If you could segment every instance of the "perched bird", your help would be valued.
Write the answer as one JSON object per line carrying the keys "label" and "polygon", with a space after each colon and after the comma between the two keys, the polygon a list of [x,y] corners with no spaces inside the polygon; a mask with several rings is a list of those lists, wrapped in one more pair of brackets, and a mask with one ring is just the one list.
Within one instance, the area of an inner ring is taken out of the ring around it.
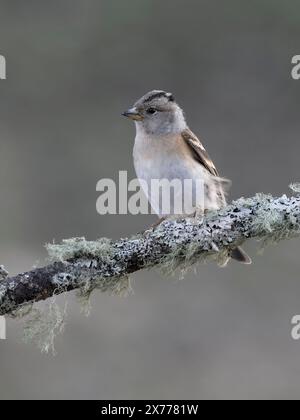
{"label": "perched bird", "polygon": [[[153,90],[145,95],[135,103],[133,107],[122,114],[133,120],[136,126],[136,134],[133,154],[135,170],[144,191],[152,207],[157,215],[163,219],[171,215],[178,214],[177,207],[183,208],[181,215],[192,215],[199,205],[203,211],[221,208],[226,205],[225,193],[228,186],[228,181],[220,178],[216,168],[201,142],[187,125],[183,111],[176,102],[172,94],[161,90]],[[167,212],[162,206],[163,190],[159,195],[151,190],[152,180],[181,180],[183,184],[185,180],[191,180],[189,187],[184,190],[175,185],[169,208]],[[251,264],[251,259],[239,246],[231,251],[230,257],[242,263]],[[177,202],[183,198],[188,202],[188,206]],[[199,203],[199,187],[202,193],[203,202]]]}

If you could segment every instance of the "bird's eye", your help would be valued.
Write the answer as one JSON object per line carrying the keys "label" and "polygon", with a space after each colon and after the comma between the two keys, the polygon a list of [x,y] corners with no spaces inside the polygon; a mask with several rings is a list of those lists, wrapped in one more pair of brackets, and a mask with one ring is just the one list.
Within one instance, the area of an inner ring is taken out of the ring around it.
{"label": "bird's eye", "polygon": [[157,111],[158,110],[152,107],[151,107],[147,109],[147,113],[152,115],[156,113]]}

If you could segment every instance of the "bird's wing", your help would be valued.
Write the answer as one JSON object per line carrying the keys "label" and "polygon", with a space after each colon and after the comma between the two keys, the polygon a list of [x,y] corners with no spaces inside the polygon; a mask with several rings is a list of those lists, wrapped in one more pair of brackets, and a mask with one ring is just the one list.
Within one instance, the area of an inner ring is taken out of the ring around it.
{"label": "bird's wing", "polygon": [[198,137],[188,128],[181,133],[182,137],[188,146],[195,160],[205,168],[212,176],[212,180],[218,191],[218,198],[220,201],[220,206],[226,205],[226,196],[231,186],[231,181],[227,179],[220,177],[216,168],[214,164]]}
{"label": "bird's wing", "polygon": [[189,147],[195,159],[209,171],[209,173],[217,177],[219,176],[218,172],[214,164],[201,142],[193,132],[189,129],[185,129],[182,133],[182,137],[186,143]]}
{"label": "bird's wing", "polygon": [[[197,137],[190,129],[187,129],[182,132],[182,137],[186,143],[189,147],[194,157],[202,166],[206,168],[211,175],[213,175],[214,184],[219,187],[217,194],[220,205],[220,207],[226,205],[226,200],[225,195],[231,185],[230,181],[226,179],[220,178],[217,170],[214,164],[205,149],[201,142]],[[238,248],[233,249],[230,256],[240,262],[247,264],[251,264],[251,259],[240,247],[236,247]]]}

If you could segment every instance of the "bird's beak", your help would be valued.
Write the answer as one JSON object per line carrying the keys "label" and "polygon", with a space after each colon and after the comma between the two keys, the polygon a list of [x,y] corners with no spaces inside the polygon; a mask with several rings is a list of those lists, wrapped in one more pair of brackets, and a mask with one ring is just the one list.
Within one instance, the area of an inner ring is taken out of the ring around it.
{"label": "bird's beak", "polygon": [[136,121],[140,121],[143,120],[143,116],[140,114],[136,107],[134,107],[124,112],[122,115],[126,117]]}

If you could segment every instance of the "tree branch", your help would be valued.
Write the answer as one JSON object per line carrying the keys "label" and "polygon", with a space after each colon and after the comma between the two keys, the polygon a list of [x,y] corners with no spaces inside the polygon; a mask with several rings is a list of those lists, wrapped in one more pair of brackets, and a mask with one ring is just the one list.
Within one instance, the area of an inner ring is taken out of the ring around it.
{"label": "tree branch", "polygon": [[83,294],[88,294],[96,287],[103,291],[121,292],[126,287],[128,275],[142,269],[158,266],[172,272],[178,267],[184,269],[201,260],[211,258],[221,262],[226,259],[229,251],[249,238],[261,239],[266,243],[292,238],[300,235],[300,197],[289,197],[283,196],[279,198],[259,194],[252,198],[238,200],[216,212],[207,213],[204,218],[184,218],[164,221],[156,230],[150,230],[129,239],[121,239],[114,242],[106,239],[90,242],[82,238],[66,240],[60,245],[47,245],[48,251],[53,262],[42,268],[38,268],[9,278],[2,267],[0,273],[0,315],[10,314],[24,304],[44,300],[57,294],[77,289]]}

